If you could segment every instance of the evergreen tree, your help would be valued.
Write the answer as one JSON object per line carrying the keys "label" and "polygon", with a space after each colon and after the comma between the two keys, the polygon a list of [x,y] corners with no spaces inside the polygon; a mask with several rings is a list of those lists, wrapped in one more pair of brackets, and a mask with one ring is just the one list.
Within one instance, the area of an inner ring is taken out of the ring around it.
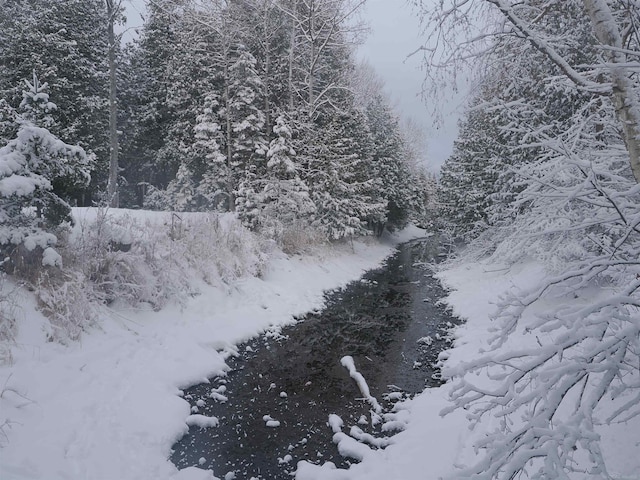
{"label": "evergreen tree", "polygon": [[17,108],[22,98],[20,83],[25,78],[30,78],[32,70],[38,71],[42,81],[47,83],[55,96],[58,109],[52,113],[53,123],[50,128],[52,133],[73,143],[81,145],[88,153],[94,155],[92,190],[106,188],[106,175],[108,163],[108,55],[107,22],[103,0],[8,0],[3,4],[0,19],[0,98],[4,98],[12,107]]}
{"label": "evergreen tree", "polygon": [[[135,198],[139,206],[143,191],[149,185],[161,188],[165,188],[177,172],[178,164],[164,148],[168,138],[173,116],[168,99],[170,87],[169,64],[176,55],[178,31],[178,25],[181,18],[180,11],[180,0],[160,0],[149,3],[147,20],[143,27],[139,38],[133,47],[128,49],[121,73],[124,82],[119,89],[120,102],[127,109],[122,117],[123,128],[121,164],[129,187],[125,189],[123,200]],[[159,154],[164,149],[165,155]]]}
{"label": "evergreen tree", "polygon": [[379,234],[384,224],[391,229],[404,227],[408,221],[410,216],[412,188],[411,173],[403,158],[404,150],[402,137],[397,119],[385,99],[380,95],[376,95],[368,104],[366,110],[367,122],[371,135],[373,152],[371,177],[380,179],[380,194],[387,205],[386,222],[377,227]]}
{"label": "evergreen tree", "polygon": [[226,156],[221,152],[224,144],[224,139],[218,114],[220,103],[216,94],[209,94],[205,99],[203,112],[198,116],[195,128],[194,161],[194,169],[200,180],[196,190],[198,194],[202,199],[202,205],[207,209],[213,209],[226,211],[230,210],[229,197],[231,178],[230,170],[226,162]]}
{"label": "evergreen tree", "polygon": [[501,147],[498,143],[500,136],[493,119],[485,111],[475,109],[470,111],[467,118],[460,126],[458,139],[454,143],[453,153],[445,162],[441,168],[438,194],[439,216],[445,225],[453,229],[453,237],[465,240],[473,239],[490,225],[490,209],[493,197],[496,193],[496,185],[499,169]]}
{"label": "evergreen tree", "polygon": [[236,206],[247,209],[256,202],[255,198],[260,188],[260,183],[266,172],[266,165],[265,158],[268,146],[263,130],[265,119],[265,115],[262,109],[262,82],[256,71],[256,59],[241,44],[238,48],[238,58],[230,68],[229,89],[229,102],[224,114],[229,116],[230,120],[231,158],[230,168],[233,185],[235,189]]}
{"label": "evergreen tree", "polygon": [[260,183],[264,186],[260,192],[252,192],[248,205],[241,204],[238,209],[238,214],[247,225],[259,228],[269,236],[277,238],[280,230],[296,223],[307,223],[315,211],[315,207],[309,195],[308,187],[301,179],[298,173],[300,167],[296,163],[296,153],[292,146],[292,132],[284,117],[278,116],[273,130],[277,137],[271,141],[267,155],[267,177]]}
{"label": "evergreen tree", "polygon": [[232,162],[231,167],[236,178],[241,178],[244,173],[248,171],[254,174],[262,174],[264,170],[264,160],[267,149],[267,142],[263,131],[265,120],[262,98],[263,84],[256,70],[256,60],[253,56],[243,45],[238,47],[239,53],[237,59],[230,69],[230,83],[229,87],[230,95],[229,114],[231,118],[232,154]]}
{"label": "evergreen tree", "polygon": [[[56,243],[56,237],[52,232],[64,222],[72,222],[69,205],[54,192],[54,183],[64,182],[73,186],[86,186],[90,179],[85,151],[80,147],[64,143],[47,130],[46,126],[53,124],[52,113],[57,108],[49,99],[46,83],[41,84],[34,73],[32,82],[27,82],[20,108],[19,127],[16,137],[0,149],[0,247],[4,255],[11,255],[16,246],[23,245],[29,252],[38,247],[44,250]],[[49,262],[58,256],[48,253],[44,261]]]}
{"label": "evergreen tree", "polygon": [[367,227],[372,222],[385,222],[386,203],[379,196],[379,180],[371,177],[372,146],[366,128],[366,122],[361,114],[354,109],[334,113],[324,127],[312,157],[308,159],[308,175],[307,179],[317,211],[314,224],[331,239],[337,239],[370,233]]}

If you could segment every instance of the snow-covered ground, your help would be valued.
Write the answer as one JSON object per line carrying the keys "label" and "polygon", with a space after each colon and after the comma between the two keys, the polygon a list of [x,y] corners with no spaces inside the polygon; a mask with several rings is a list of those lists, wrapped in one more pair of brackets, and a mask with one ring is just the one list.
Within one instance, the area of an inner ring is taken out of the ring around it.
{"label": "snow-covered ground", "polygon": [[168,460],[170,447],[188,428],[189,404],[180,397],[180,389],[223,372],[225,356],[234,351],[235,345],[270,327],[292,323],[293,316],[320,307],[323,300],[323,291],[338,287],[358,278],[364,271],[377,266],[393,251],[394,244],[424,234],[419,229],[410,229],[384,241],[369,240],[318,251],[312,256],[272,255],[262,277],[244,276],[227,289],[201,284],[199,294],[182,306],[169,306],[159,311],[122,309],[105,311],[97,327],[85,333],[78,342],[70,342],[67,346],[47,341],[45,320],[37,310],[33,294],[23,289],[15,293],[19,309],[20,326],[12,353],[13,362],[0,368],[0,480],[57,479],[153,480],[211,478],[212,473],[194,468],[178,471]]}
{"label": "snow-covered ground", "polygon": [[[214,425],[216,419],[190,417],[189,405],[180,396],[180,389],[225,371],[225,356],[234,351],[234,345],[270,327],[290,323],[293,316],[321,306],[322,292],[358,278],[364,270],[375,267],[392,252],[394,243],[422,234],[414,229],[384,242],[368,241],[322,251],[308,257],[273,255],[263,277],[242,277],[229,290],[203,285],[200,294],[181,307],[170,306],[160,311],[112,310],[100,320],[100,326],[83,335],[81,341],[65,346],[47,341],[43,329],[45,321],[37,311],[31,292],[20,291],[21,326],[13,353],[13,364],[0,369],[0,452],[0,480],[50,479],[161,480],[200,480],[224,477],[226,472],[212,472],[194,468],[178,471],[168,460],[171,445],[188,430],[187,423]],[[477,458],[472,445],[484,430],[470,431],[464,412],[456,411],[443,417],[439,413],[448,406],[449,384],[396,404],[398,418],[407,425],[404,431],[383,442],[355,433],[337,417],[327,418],[327,432],[347,455],[363,459],[348,470],[337,470],[332,464],[314,465],[300,461],[296,476],[297,480],[398,480],[423,478],[436,479],[454,474],[457,465],[473,463]],[[467,322],[455,329],[455,347],[446,354],[448,367],[477,356],[489,338],[490,317],[501,294],[509,289],[530,287],[542,279],[546,272],[534,262],[509,267],[480,263],[451,266],[437,275],[451,291],[446,301]],[[624,479],[640,479],[639,440],[637,425],[627,425],[605,433],[604,449]],[[366,382],[346,356],[344,362],[366,397]],[[387,447],[383,449],[370,448],[367,444]]]}

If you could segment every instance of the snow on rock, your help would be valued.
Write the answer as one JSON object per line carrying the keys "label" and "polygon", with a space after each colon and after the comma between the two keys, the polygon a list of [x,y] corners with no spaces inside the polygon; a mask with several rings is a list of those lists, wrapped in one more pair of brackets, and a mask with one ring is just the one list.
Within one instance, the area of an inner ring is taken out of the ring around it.
{"label": "snow on rock", "polygon": [[357,371],[353,358],[350,356],[344,356],[341,360],[341,364],[347,369],[352,379],[355,380],[362,394],[372,407],[374,412],[378,414],[382,412],[382,408],[375,397],[370,394],[370,390],[366,381],[362,374]]}
{"label": "snow on rock", "polygon": [[226,391],[227,389],[225,385],[222,385],[217,388],[212,389],[210,393],[210,398],[211,398],[216,401],[222,403],[224,403],[228,401],[228,397],[224,395],[223,395]]}
{"label": "snow on rock", "polygon": [[342,428],[344,424],[343,420],[338,416],[332,413],[329,417],[328,424],[334,433],[333,438],[333,442],[337,445],[338,451],[343,457],[351,458],[356,460],[361,461],[371,452],[370,448],[342,432]]}
{"label": "snow on rock", "polygon": [[187,425],[192,426],[197,426],[201,428],[205,428],[218,427],[219,425],[219,421],[217,417],[211,416],[211,417],[203,415],[197,414],[189,415],[186,419]]}
{"label": "snow on rock", "polygon": [[219,480],[213,474],[212,470],[203,470],[199,468],[195,467],[188,467],[176,473],[173,477],[174,480]]}
{"label": "snow on rock", "polygon": [[350,430],[350,436],[362,443],[370,445],[377,448],[385,448],[393,442],[392,438],[388,437],[384,437],[378,438],[370,434],[366,433],[356,426],[352,426]]}
{"label": "snow on rock", "polygon": [[280,422],[274,419],[269,415],[265,415],[264,414],[263,419],[265,421],[265,425],[270,428],[276,428],[280,426]]}

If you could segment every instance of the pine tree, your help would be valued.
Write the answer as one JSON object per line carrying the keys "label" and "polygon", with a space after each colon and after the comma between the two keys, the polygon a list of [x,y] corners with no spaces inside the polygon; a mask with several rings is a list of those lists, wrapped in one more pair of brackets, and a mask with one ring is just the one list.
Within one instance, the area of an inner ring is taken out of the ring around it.
{"label": "pine tree", "polygon": [[230,166],[233,185],[236,190],[236,206],[246,208],[256,202],[253,198],[261,188],[259,184],[264,176],[266,168],[265,158],[268,146],[263,130],[265,119],[265,115],[262,109],[262,82],[256,71],[256,61],[252,54],[241,44],[238,48],[238,57],[230,68],[229,89],[229,102],[224,111],[224,115],[229,115],[231,132],[228,132],[231,140],[231,161]]}
{"label": "pine tree", "polygon": [[502,149],[499,143],[500,134],[491,116],[481,110],[471,110],[468,117],[461,125],[458,139],[454,142],[454,151],[441,168],[438,194],[439,216],[446,226],[452,228],[454,237],[469,241],[490,226],[490,209],[497,187],[496,183],[500,168],[499,164],[501,157]]}
{"label": "pine tree", "polygon": [[203,112],[198,116],[195,128],[194,161],[194,169],[198,175],[199,181],[196,191],[202,199],[202,208],[226,211],[230,210],[229,199],[230,184],[232,181],[230,171],[226,161],[226,157],[222,151],[224,143],[224,138],[220,124],[218,113],[220,106],[219,97],[215,94],[208,94],[205,99]]}
{"label": "pine tree", "polygon": [[[46,126],[54,123],[51,114],[57,108],[49,99],[46,83],[41,84],[34,72],[32,82],[27,82],[20,108],[19,128],[16,137],[0,149],[0,246],[4,254],[11,256],[17,246],[23,246],[30,252],[38,247],[43,250],[55,244],[56,236],[52,232],[64,222],[72,222],[69,205],[54,192],[54,183],[64,182],[72,186],[86,186],[90,180],[86,153],[81,147],[66,144],[47,130]],[[45,262],[58,257],[48,253]]]}
{"label": "pine tree", "polygon": [[292,132],[284,117],[278,116],[273,130],[277,137],[271,141],[267,155],[267,175],[263,182],[262,190],[258,194],[254,191],[250,198],[249,209],[243,205],[238,210],[238,214],[248,225],[259,228],[270,237],[277,238],[281,230],[296,223],[305,224],[309,222],[311,214],[315,213],[315,206],[311,200],[307,185],[301,179],[298,173],[300,166],[296,164],[296,153],[292,146]]}
{"label": "pine tree", "polygon": [[[162,0],[148,4],[148,17],[135,44],[128,50],[120,76],[125,79],[125,83],[120,85],[119,92],[120,103],[126,108],[122,118],[123,128],[121,164],[129,187],[125,187],[123,202],[135,198],[136,203],[140,206],[144,190],[149,185],[160,188],[165,188],[177,172],[178,162],[167,152],[171,149],[165,148],[174,114],[168,101],[171,80],[169,74],[169,64],[176,55],[178,39],[178,25],[181,19],[179,0]],[[164,149],[165,154],[159,154]]]}
{"label": "pine tree", "polygon": [[307,179],[317,211],[314,224],[330,238],[335,240],[356,235],[365,235],[369,233],[368,226],[372,222],[385,222],[386,205],[379,193],[379,180],[371,176],[372,148],[363,116],[354,109],[336,112],[323,127],[321,137],[314,147],[311,157],[307,159]]}
{"label": "pine tree", "polygon": [[380,193],[387,205],[385,223],[377,225],[378,233],[381,233],[381,227],[386,226],[392,229],[404,227],[410,218],[412,205],[410,199],[412,194],[411,189],[413,183],[410,178],[412,174],[403,159],[404,149],[403,141],[398,122],[389,105],[381,95],[377,95],[369,101],[366,110],[367,122],[371,135],[373,152],[371,177],[380,179]]}
{"label": "pine tree", "polygon": [[[103,189],[106,185],[108,158],[108,44],[104,3],[100,0],[10,0],[3,4],[0,20],[0,98],[7,100],[12,107],[17,108],[22,98],[21,83],[24,78],[30,78],[32,70],[38,72],[42,81],[48,84],[59,108],[52,113],[53,123],[50,128],[52,133],[84,148],[89,155],[94,155],[92,189]],[[68,192],[81,200],[81,192]]]}

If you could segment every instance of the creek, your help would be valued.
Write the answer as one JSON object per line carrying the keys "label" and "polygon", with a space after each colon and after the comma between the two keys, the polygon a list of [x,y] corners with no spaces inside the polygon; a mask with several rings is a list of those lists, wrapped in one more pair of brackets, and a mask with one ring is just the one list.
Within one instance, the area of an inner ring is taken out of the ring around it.
{"label": "creek", "polygon": [[439,301],[446,293],[428,266],[443,256],[436,239],[428,238],[409,242],[400,246],[381,268],[369,272],[344,288],[326,293],[324,309],[302,316],[297,323],[277,331],[270,331],[238,347],[238,354],[229,357],[227,374],[184,391],[184,398],[190,402],[193,413],[216,417],[220,425],[210,428],[190,427],[189,432],[173,446],[171,459],[178,468],[193,466],[213,470],[216,476],[240,480],[261,479],[291,479],[299,460],[321,463],[330,461],[343,469],[356,460],[341,456],[332,440],[333,432],[328,425],[329,414],[338,415],[348,427],[355,425],[378,438],[395,433],[381,430],[383,422],[375,424],[377,417],[349,372],[340,362],[343,357],[350,356],[385,412],[392,412],[394,403],[442,383],[437,366],[438,353],[450,347],[449,331],[458,321]]}

